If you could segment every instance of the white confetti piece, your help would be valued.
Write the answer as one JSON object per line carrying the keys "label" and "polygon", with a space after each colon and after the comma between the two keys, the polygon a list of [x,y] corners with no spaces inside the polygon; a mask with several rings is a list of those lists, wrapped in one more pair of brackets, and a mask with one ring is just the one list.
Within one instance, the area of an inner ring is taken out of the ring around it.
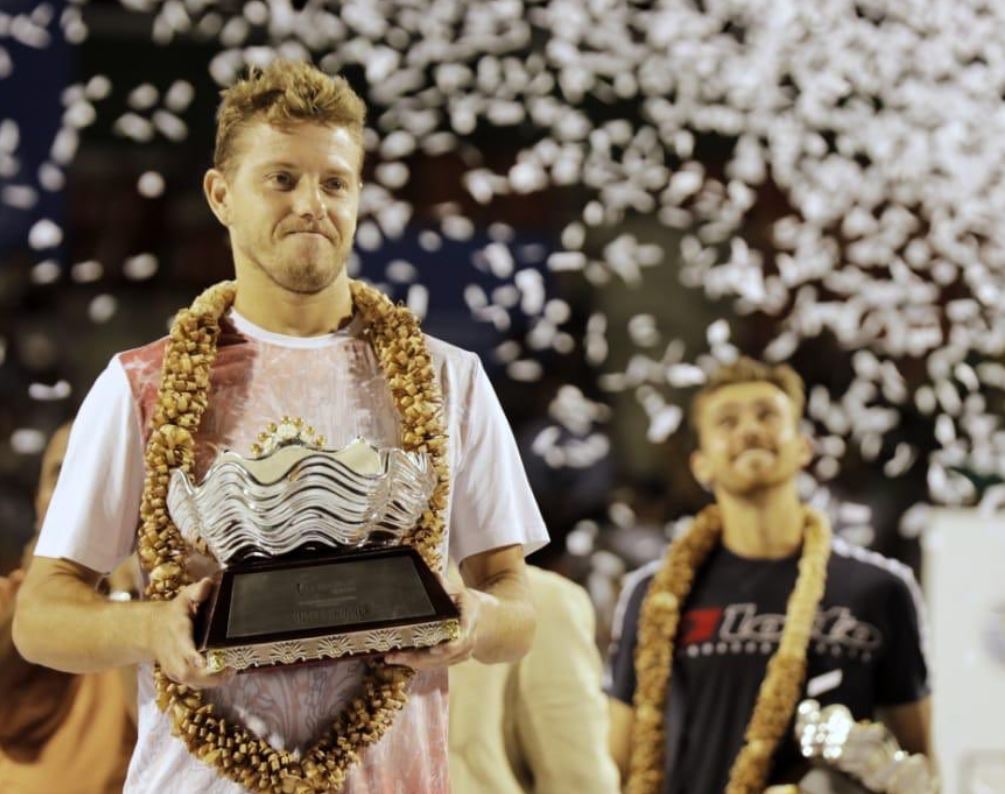
{"label": "white confetti piece", "polygon": [[135,281],[142,281],[150,278],[157,272],[158,266],[158,260],[153,254],[145,253],[128,258],[123,265],[123,271],[125,276],[129,279]]}
{"label": "white confetti piece", "polygon": [[21,455],[38,455],[44,450],[46,442],[46,436],[42,431],[30,428],[18,428],[10,435],[10,446],[15,453]]}
{"label": "white confetti piece", "polygon": [[137,181],[137,190],[144,198],[155,198],[160,196],[164,193],[165,185],[164,178],[160,173],[149,171],[143,173]]}
{"label": "white confetti piece", "polygon": [[98,324],[102,324],[108,322],[113,317],[117,310],[118,306],[118,302],[116,298],[109,294],[102,294],[94,297],[91,301],[88,307],[88,315],[92,322]]}
{"label": "white confetti piece", "polygon": [[56,247],[62,243],[63,237],[63,232],[61,228],[50,219],[41,219],[34,224],[29,231],[28,238],[28,242],[31,247],[36,250],[41,250]]}

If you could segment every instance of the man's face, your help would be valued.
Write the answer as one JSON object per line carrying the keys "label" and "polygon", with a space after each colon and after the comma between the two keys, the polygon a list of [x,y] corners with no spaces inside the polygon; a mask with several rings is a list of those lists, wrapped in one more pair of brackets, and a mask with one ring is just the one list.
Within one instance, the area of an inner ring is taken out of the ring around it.
{"label": "man's face", "polygon": [[212,170],[207,178],[207,191],[213,211],[229,231],[236,264],[260,269],[278,287],[295,293],[314,294],[329,286],[343,271],[354,241],[360,191],[361,146],[345,128],[305,122],[281,129],[259,120],[239,132],[231,165],[226,175]]}
{"label": "man's face", "polygon": [[811,455],[809,442],[799,431],[793,404],[781,389],[768,382],[752,382],[725,386],[713,392],[700,403],[697,423],[700,442],[699,448],[692,457],[692,468],[698,480],[712,487],[737,495],[748,495],[789,481],[809,462]]}

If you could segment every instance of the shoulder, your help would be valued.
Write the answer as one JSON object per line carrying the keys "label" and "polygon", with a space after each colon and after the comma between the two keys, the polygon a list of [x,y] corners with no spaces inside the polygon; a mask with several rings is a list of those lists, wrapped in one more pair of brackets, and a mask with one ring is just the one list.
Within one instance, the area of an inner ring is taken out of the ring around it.
{"label": "shoulder", "polygon": [[911,570],[906,564],[875,551],[863,548],[836,537],[832,543],[832,553],[830,565],[830,575],[838,577],[864,595],[873,595],[877,596],[898,592],[909,597],[916,607],[920,607],[922,600],[921,591]]}
{"label": "shoulder", "polygon": [[164,336],[147,344],[120,352],[113,357],[112,362],[117,362],[125,373],[135,392],[146,383],[152,380],[159,381],[163,361],[169,338]]}
{"label": "shoulder", "polygon": [[432,336],[425,335],[426,344],[435,364],[440,371],[446,370],[456,375],[472,376],[481,365],[480,357],[475,353]]}
{"label": "shoulder", "polygon": [[644,565],[637,569],[625,575],[622,581],[622,587],[614,613],[613,624],[613,631],[615,638],[621,635],[626,625],[633,626],[637,623],[639,610],[643,599],[653,578],[662,565],[662,557]]}
{"label": "shoulder", "polygon": [[146,344],[119,352],[112,358],[118,360],[125,366],[132,363],[156,361],[160,364],[169,341],[169,337],[165,335]]}

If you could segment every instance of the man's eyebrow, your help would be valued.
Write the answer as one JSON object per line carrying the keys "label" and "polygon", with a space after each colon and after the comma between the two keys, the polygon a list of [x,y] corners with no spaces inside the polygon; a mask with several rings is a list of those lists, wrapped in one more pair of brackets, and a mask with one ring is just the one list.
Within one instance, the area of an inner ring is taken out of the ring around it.
{"label": "man's eyebrow", "polygon": [[[293,163],[283,160],[269,160],[258,165],[258,170],[267,170],[273,168],[281,168],[295,171],[300,170],[300,167]],[[351,168],[337,164],[333,164],[325,168],[325,173],[341,176],[347,175],[351,175],[355,172]]]}

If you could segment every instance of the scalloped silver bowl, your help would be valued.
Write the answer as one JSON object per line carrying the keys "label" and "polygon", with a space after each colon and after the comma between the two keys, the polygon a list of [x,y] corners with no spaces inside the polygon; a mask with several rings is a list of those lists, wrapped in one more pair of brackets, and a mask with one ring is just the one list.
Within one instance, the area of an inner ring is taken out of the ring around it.
{"label": "scalloped silver bowl", "polygon": [[436,477],[425,455],[396,449],[378,449],[361,438],[339,450],[320,449],[297,442],[281,446],[260,457],[250,459],[228,450],[220,454],[198,486],[181,470],[173,471],[166,503],[173,521],[190,544],[203,540],[219,563],[225,567],[237,559],[280,556],[312,542],[327,547],[357,548],[367,545],[397,545],[423,514],[435,487]]}

